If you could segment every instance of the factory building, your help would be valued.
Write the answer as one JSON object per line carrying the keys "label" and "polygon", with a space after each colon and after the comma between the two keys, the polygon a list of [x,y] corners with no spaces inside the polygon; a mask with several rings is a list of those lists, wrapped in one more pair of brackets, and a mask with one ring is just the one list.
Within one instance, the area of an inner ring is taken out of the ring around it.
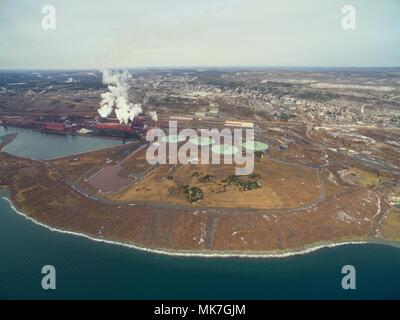
{"label": "factory building", "polygon": [[60,132],[64,132],[66,128],[64,124],[63,123],[55,122],[44,122],[42,125],[43,132],[44,131]]}

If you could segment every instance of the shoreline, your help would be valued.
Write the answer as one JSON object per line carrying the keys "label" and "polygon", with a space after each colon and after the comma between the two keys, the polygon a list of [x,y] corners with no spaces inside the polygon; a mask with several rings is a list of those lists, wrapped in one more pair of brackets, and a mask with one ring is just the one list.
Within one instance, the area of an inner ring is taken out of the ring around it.
{"label": "shoreline", "polygon": [[[141,139],[128,140],[127,138],[126,140],[118,138],[98,136],[94,136],[74,134],[69,135],[79,137],[86,138],[90,138],[100,140],[109,140],[121,142],[117,144],[104,147],[97,149],[89,150],[71,154],[59,156],[54,158],[44,159],[37,159],[29,157],[21,156],[10,153],[4,150],[4,149],[8,144],[12,143],[17,136],[15,136],[11,141],[7,141],[3,146],[0,138],[0,152],[2,152],[15,157],[37,161],[54,161],[75,156],[80,156],[88,153],[100,151],[118,147],[122,145],[126,145],[138,142]],[[35,130],[30,128],[14,127],[9,127],[24,130],[28,130],[36,132],[42,132],[39,130]],[[0,137],[11,135],[18,135],[18,133],[10,133],[12,134],[7,134]],[[58,134],[56,133],[47,133],[50,134]]]}
{"label": "shoreline", "polygon": [[131,138],[126,138],[126,139],[118,137],[103,135],[83,134],[71,131],[63,131],[59,132],[50,130],[41,129],[33,128],[29,128],[20,126],[10,125],[9,124],[5,127],[4,125],[0,125],[0,127],[7,128],[14,128],[18,129],[31,130],[37,132],[60,135],[68,135],[82,137],[97,138],[111,140],[117,140],[124,141],[122,140],[129,141],[133,139]]}
{"label": "shoreline", "polygon": [[7,201],[12,210],[35,224],[45,228],[53,232],[72,235],[77,237],[84,238],[94,241],[134,249],[138,251],[162,255],[166,256],[183,257],[208,258],[228,258],[267,259],[287,258],[292,256],[305,255],[326,248],[331,248],[348,245],[361,245],[376,244],[400,247],[400,244],[383,240],[375,242],[363,240],[356,241],[347,241],[332,243],[324,243],[312,245],[309,247],[300,248],[299,250],[287,251],[276,252],[272,251],[263,253],[251,253],[221,252],[217,251],[214,253],[202,253],[194,251],[159,249],[148,248],[138,245],[110,240],[94,237],[83,233],[65,230],[57,228],[51,227],[28,216],[16,208],[8,196],[0,194],[0,199]]}

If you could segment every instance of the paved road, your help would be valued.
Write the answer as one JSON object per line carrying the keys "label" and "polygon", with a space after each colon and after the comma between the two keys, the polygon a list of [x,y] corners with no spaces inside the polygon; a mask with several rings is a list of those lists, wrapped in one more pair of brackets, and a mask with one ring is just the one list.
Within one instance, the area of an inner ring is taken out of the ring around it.
{"label": "paved road", "polygon": [[[319,165],[311,166],[310,164],[300,163],[294,163],[274,158],[267,154],[266,155],[269,159],[278,163],[302,167],[313,168],[315,171],[320,191],[320,195],[314,202],[295,208],[258,209],[252,208],[231,208],[209,207],[195,207],[191,205],[181,205],[164,203],[144,202],[139,201],[132,203],[117,201],[107,199],[100,195],[91,193],[80,186],[80,182],[88,176],[91,172],[90,170],[74,182],[69,181],[67,177],[63,173],[58,170],[60,174],[71,188],[88,198],[95,200],[105,205],[122,206],[128,206],[150,207],[160,209],[170,209],[194,211],[195,210],[205,213],[213,214],[222,213],[235,213],[250,212],[271,213],[283,213],[298,212],[312,209],[319,205],[324,201],[326,196],[323,182],[321,176],[321,171],[326,165]],[[393,165],[388,168],[386,162],[368,158],[363,156],[354,156],[353,159],[370,166],[382,167],[400,174],[397,167]],[[310,141],[314,145],[323,148],[328,147],[325,145],[313,140],[309,135],[309,123],[307,129],[306,139]],[[145,177],[152,168],[150,168],[138,174],[134,178],[134,183]]]}
{"label": "paved road", "polygon": [[[210,207],[195,207],[191,205],[181,205],[165,203],[146,202],[138,201],[130,203],[108,199],[98,194],[94,194],[83,188],[80,184],[83,180],[95,170],[98,170],[98,168],[91,169],[88,171],[75,181],[71,181],[60,169],[51,163],[46,163],[46,165],[50,166],[58,172],[68,186],[77,192],[90,199],[97,201],[102,204],[106,205],[132,207],[130,206],[145,207],[150,207],[158,209],[166,209],[185,210],[192,211],[196,210],[205,213],[240,213],[247,212],[274,213],[297,212],[312,209],[322,203],[325,198],[325,191],[319,168],[314,168],[317,178],[320,190],[320,194],[318,199],[312,203],[303,205],[303,206],[295,208],[258,209],[254,208],[232,208]],[[289,164],[295,166],[307,167],[308,166],[288,162],[272,158],[273,157],[268,156],[272,161],[276,161],[280,163]],[[139,175],[144,177],[146,173],[144,172]]]}

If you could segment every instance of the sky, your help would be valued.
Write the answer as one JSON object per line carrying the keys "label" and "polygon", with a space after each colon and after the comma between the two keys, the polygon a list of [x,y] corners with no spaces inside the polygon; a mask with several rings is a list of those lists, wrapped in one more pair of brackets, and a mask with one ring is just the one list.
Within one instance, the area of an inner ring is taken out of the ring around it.
{"label": "sky", "polygon": [[[228,0],[21,0],[0,0],[0,69],[93,69],[112,68],[239,66],[310,66],[333,67],[400,67],[400,0]],[[343,5],[352,5],[356,10],[356,30],[342,29]],[[52,5],[55,9],[56,26],[54,30],[47,30],[42,27],[42,9],[43,5]]]}

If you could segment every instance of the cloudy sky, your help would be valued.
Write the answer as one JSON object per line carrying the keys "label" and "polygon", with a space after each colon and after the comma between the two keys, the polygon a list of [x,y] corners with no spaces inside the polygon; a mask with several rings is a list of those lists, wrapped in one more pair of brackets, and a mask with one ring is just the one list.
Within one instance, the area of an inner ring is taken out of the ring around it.
{"label": "cloudy sky", "polygon": [[[327,0],[321,1],[307,0],[104,0],[0,0],[0,69],[66,69],[119,67],[204,66],[400,66],[400,0]],[[344,30],[341,25],[342,17],[342,6],[350,4],[356,8],[356,30]],[[56,11],[56,30],[46,30],[42,28],[42,9],[43,5],[53,5]]]}

